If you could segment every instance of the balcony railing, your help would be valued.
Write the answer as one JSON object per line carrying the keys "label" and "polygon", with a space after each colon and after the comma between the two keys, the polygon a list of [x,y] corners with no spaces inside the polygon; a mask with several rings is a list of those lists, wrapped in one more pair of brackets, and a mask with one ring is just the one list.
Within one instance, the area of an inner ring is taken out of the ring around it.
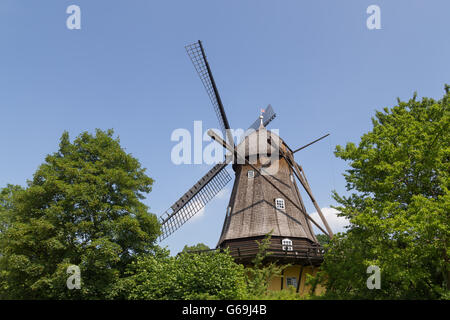
{"label": "balcony railing", "polygon": [[[278,258],[297,259],[302,259],[315,261],[322,260],[324,255],[325,251],[324,247],[317,245],[304,246],[298,245],[294,245],[291,250],[283,250],[281,246],[278,248],[272,246],[266,250],[268,257]],[[258,253],[259,249],[256,245],[242,245],[240,246],[234,246],[230,248],[230,254],[234,257],[238,259],[247,259],[253,257]],[[189,251],[189,253],[203,253],[215,251],[223,251],[223,249],[212,249],[208,250],[203,250]]]}
{"label": "balcony railing", "polygon": [[[321,246],[292,246],[292,250],[283,250],[280,245],[280,248],[268,248],[266,251],[269,257],[279,257],[294,258],[317,259],[322,259],[325,252],[325,249]],[[243,258],[253,256],[258,252],[258,248],[247,246],[243,246],[239,247],[233,247],[231,251],[232,255],[239,258]]]}

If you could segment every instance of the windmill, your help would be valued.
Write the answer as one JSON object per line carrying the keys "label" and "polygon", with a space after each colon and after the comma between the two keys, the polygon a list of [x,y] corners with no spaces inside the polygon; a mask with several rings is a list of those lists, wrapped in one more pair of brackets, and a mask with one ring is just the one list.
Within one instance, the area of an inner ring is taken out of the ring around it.
{"label": "windmill", "polygon": [[[314,197],[302,167],[294,159],[295,153],[324,138],[326,135],[300,148],[293,150],[276,134],[265,128],[276,116],[270,104],[253,123],[240,143],[236,146],[229,130],[231,128],[228,120],[201,41],[186,46],[187,52],[208,94],[217,116],[224,140],[215,132],[209,129],[208,134],[228,151],[228,156],[220,163],[214,166],[160,217],[161,231],[160,241],[169,236],[197,213],[213,198],[217,195],[232,178],[226,169],[231,162],[235,175],[234,184],[217,248],[229,248],[231,255],[244,263],[251,260],[258,251],[256,240],[260,240],[271,232],[270,250],[274,253],[270,256],[277,259],[294,260],[303,265],[306,260],[312,265],[320,264],[322,252],[312,229],[312,224],[331,238],[333,234]],[[325,227],[325,230],[307,214],[296,180],[300,183],[313,203]]]}

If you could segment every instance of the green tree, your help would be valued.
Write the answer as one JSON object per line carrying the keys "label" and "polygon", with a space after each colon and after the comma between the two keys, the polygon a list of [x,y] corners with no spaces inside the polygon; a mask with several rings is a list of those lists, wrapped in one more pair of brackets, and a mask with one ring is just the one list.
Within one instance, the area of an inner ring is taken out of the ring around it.
{"label": "green tree", "polygon": [[[241,264],[236,263],[228,251],[210,251],[198,253],[190,253],[183,251],[174,257],[170,255],[168,250],[164,249],[156,250],[151,254],[141,256],[129,269],[129,277],[122,280],[115,291],[126,292],[129,299],[155,299],[159,300],[208,299],[295,299],[302,298],[293,290],[286,290],[282,292],[271,292],[268,288],[270,281],[275,277],[280,276],[282,270],[289,265],[280,266],[273,262],[267,262],[268,255],[267,250],[270,243],[270,234],[258,244],[259,248],[258,253],[250,265],[245,267]],[[203,249],[205,245],[201,244],[186,248]]]}
{"label": "green tree", "polygon": [[[449,247],[450,196],[449,192],[450,154],[450,87],[446,85],[444,98],[437,101],[426,97],[419,101],[415,97],[406,102],[400,101],[391,109],[386,108],[372,119],[373,129],[362,136],[359,145],[348,143],[345,148],[337,145],[335,153],[337,157],[349,161],[350,169],[346,171],[347,190],[354,191],[347,197],[335,193],[334,197],[341,206],[337,208],[352,224],[346,233],[336,235],[329,245],[322,268],[322,280],[326,282],[328,297],[338,298],[397,299],[426,299],[449,298]],[[369,276],[366,272],[369,265],[377,265],[381,271],[381,288],[369,290],[365,282]]]}
{"label": "green tree", "polygon": [[289,267],[289,264],[279,265],[275,262],[267,260],[270,254],[267,250],[270,246],[271,235],[271,231],[264,239],[258,242],[258,252],[252,261],[252,265],[246,268],[246,285],[247,299],[270,299],[279,295],[272,295],[268,288],[270,283],[275,277],[279,277],[285,268]]}
{"label": "green tree", "polygon": [[[153,180],[148,177],[138,161],[122,149],[118,138],[114,139],[112,130],[105,131],[97,130],[95,135],[84,132],[71,143],[67,131],[62,135],[58,152],[47,156],[44,163],[39,167],[25,190],[15,190],[11,202],[3,199],[11,199],[11,186],[4,190],[1,205],[2,218],[0,238],[1,296],[16,299],[67,299],[74,298],[91,299],[111,297],[110,290],[123,275],[127,267],[139,255],[152,252],[156,238],[159,234],[159,225],[155,215],[148,213],[148,207],[141,202],[145,193],[150,192]],[[68,265],[78,265],[81,271],[81,289],[68,290],[66,285]]]}
{"label": "green tree", "polygon": [[329,243],[330,240],[328,236],[324,234],[316,234],[316,237],[318,241],[321,246],[324,246]]}
{"label": "green tree", "polygon": [[[7,185],[8,186],[0,190],[0,235],[6,231],[11,224],[12,219],[12,215],[14,211],[14,196],[23,189],[19,186]],[[5,279],[7,273],[2,263],[2,257],[4,254],[0,249],[0,299],[7,299],[8,297],[7,293],[8,285]]]}
{"label": "green tree", "polygon": [[191,246],[189,246],[185,245],[182,251],[183,252],[191,252],[202,251],[211,250],[208,246],[202,243],[198,243],[198,244]]}
{"label": "green tree", "polygon": [[8,184],[8,186],[0,190],[0,234],[5,231],[6,231],[12,219],[12,214],[14,210],[14,198],[17,193],[23,190],[21,186],[12,185]]}
{"label": "green tree", "polygon": [[245,290],[244,269],[242,265],[236,264],[228,252],[221,252],[215,251],[200,253],[187,253],[183,252],[174,257],[170,256],[168,250],[162,249],[152,254],[142,256],[130,266],[129,278],[122,280],[121,290],[128,292],[128,299],[174,300],[195,299],[239,299],[245,297]]}

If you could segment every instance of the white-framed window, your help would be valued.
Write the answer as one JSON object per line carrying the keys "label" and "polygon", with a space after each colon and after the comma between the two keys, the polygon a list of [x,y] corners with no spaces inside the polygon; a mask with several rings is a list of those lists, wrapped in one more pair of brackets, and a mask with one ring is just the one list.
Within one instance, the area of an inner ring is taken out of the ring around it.
{"label": "white-framed window", "polygon": [[286,285],[287,287],[292,286],[296,288],[297,286],[297,278],[295,277],[287,277],[286,280]]}
{"label": "white-framed window", "polygon": [[285,203],[284,199],[280,198],[276,198],[275,201],[275,207],[280,210],[285,210]]}
{"label": "white-framed window", "polygon": [[282,240],[282,250],[285,251],[293,251],[293,247],[292,240],[291,240],[287,238],[286,238]]}
{"label": "white-framed window", "polygon": [[250,179],[254,178],[254,171],[253,170],[249,170],[247,173],[248,179]]}
{"label": "white-framed window", "polygon": [[290,174],[290,179],[293,184],[294,182],[294,178],[292,174]]}

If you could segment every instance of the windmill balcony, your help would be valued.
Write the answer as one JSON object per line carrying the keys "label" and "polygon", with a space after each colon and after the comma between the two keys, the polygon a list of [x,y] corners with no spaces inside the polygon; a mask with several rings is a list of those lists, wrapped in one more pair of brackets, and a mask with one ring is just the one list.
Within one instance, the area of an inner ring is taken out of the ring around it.
{"label": "windmill balcony", "polygon": [[[317,243],[314,243],[306,239],[292,239],[292,245],[287,247],[282,244],[281,238],[277,237],[272,237],[268,249],[266,250],[267,254],[266,260],[271,261],[276,261],[282,263],[292,263],[306,265],[312,265],[319,266],[322,262],[325,249]],[[252,237],[245,239],[239,239],[235,241],[227,241],[221,248],[228,248],[231,254],[236,260],[238,262],[246,264],[251,262],[258,252],[259,248],[257,242],[254,240],[261,241],[263,237]]]}
{"label": "windmill balcony", "polygon": [[[276,260],[281,263],[290,263],[295,262],[299,264],[319,266],[322,262],[325,251],[324,247],[317,245],[312,246],[294,246],[292,251],[284,250],[281,248],[269,248],[265,251],[268,253],[266,260]],[[253,247],[249,246],[242,246],[240,247],[235,247],[231,248],[230,253],[236,260],[238,262],[245,264],[251,262],[257,253]],[[216,251],[224,251],[224,249],[218,248],[219,249],[201,250],[189,251],[187,252],[195,254]]]}
{"label": "windmill balcony", "polygon": [[[324,248],[320,246],[293,246],[292,250],[283,250],[283,248],[270,248],[266,250],[267,254],[267,260],[276,260],[280,262],[288,262],[286,263],[295,262],[301,264],[306,263],[304,264],[320,265],[323,260]],[[255,252],[253,248],[245,247],[236,247],[231,253],[237,261],[249,261],[255,257]]]}

